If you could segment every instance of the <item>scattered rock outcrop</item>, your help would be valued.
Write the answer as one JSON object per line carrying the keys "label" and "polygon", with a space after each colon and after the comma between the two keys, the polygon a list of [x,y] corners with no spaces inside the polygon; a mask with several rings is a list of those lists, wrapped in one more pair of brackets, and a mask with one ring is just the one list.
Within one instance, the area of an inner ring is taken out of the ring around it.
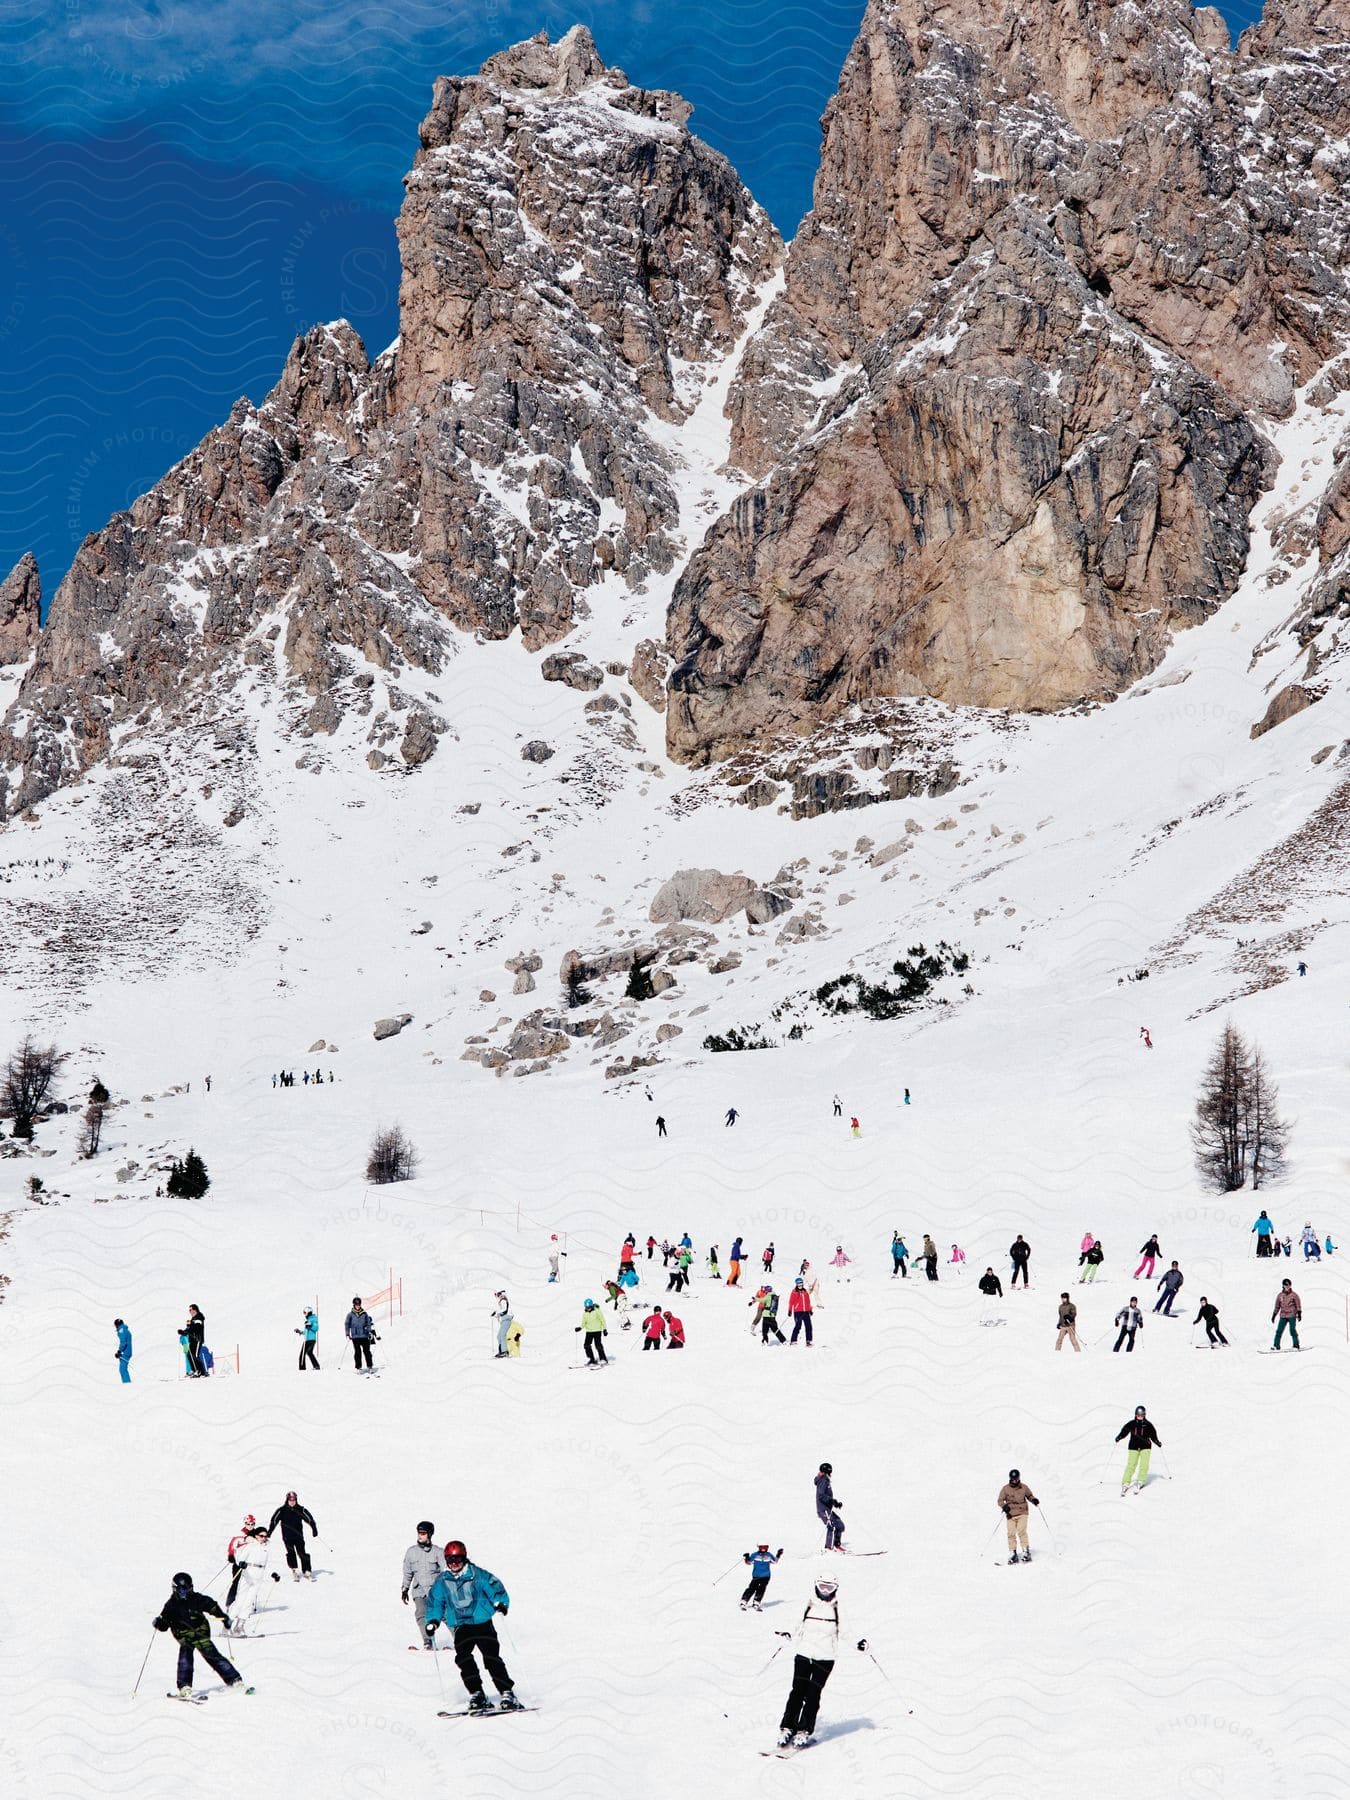
{"label": "scattered rock outcrop", "polygon": [[650,905],[649,918],[655,924],[670,924],[692,919],[715,925],[742,911],[752,923],[764,923],[790,909],[793,900],[777,888],[762,888],[742,874],[727,875],[715,869],[686,869],[677,872],[663,883]]}
{"label": "scattered rock outcrop", "polygon": [[413,1015],[406,1013],[376,1020],[373,1030],[373,1035],[376,1041],[381,1041],[397,1035],[411,1022]]}

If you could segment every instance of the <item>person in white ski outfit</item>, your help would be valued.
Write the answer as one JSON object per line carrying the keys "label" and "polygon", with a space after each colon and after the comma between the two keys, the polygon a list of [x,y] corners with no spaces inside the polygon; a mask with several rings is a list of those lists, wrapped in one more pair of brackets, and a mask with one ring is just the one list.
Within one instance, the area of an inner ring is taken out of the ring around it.
{"label": "person in white ski outfit", "polygon": [[240,1575],[231,1612],[233,1636],[247,1635],[250,1622],[255,1614],[262,1609],[262,1592],[268,1573],[266,1566],[269,1554],[268,1535],[264,1527],[255,1526],[235,1552],[234,1560]]}
{"label": "person in white ski outfit", "polygon": [[811,1742],[824,1687],[833,1671],[838,1649],[840,1625],[837,1582],[833,1578],[823,1577],[818,1581],[795,1634],[796,1650],[792,1685],[780,1726],[779,1747],[804,1747]]}

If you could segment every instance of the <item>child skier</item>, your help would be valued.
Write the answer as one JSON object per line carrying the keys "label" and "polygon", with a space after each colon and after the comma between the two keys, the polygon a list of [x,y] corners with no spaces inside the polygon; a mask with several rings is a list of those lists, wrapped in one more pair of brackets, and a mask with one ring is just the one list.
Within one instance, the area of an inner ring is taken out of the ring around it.
{"label": "child skier", "polygon": [[782,1547],[777,1553],[771,1553],[767,1544],[759,1544],[755,1551],[744,1553],[743,1560],[751,1568],[751,1578],[740,1600],[741,1611],[751,1607],[757,1611],[762,1611],[762,1603],[775,1564],[783,1555]]}
{"label": "child skier", "polygon": [[178,1572],[172,1578],[172,1594],[152,1623],[156,1631],[169,1631],[178,1643],[177,1677],[177,1695],[185,1700],[191,1697],[194,1653],[199,1654],[223,1679],[228,1690],[242,1687],[242,1678],[237,1670],[212,1643],[207,1614],[220,1618],[228,1631],[231,1620],[212,1596],[195,1591],[190,1573]]}

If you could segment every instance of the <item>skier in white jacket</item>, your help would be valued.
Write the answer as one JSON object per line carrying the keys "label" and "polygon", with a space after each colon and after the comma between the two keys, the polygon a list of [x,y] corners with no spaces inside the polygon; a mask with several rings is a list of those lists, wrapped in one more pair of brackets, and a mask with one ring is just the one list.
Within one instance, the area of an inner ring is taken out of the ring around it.
{"label": "skier in white jacket", "polygon": [[833,1671],[838,1649],[840,1623],[838,1599],[838,1584],[833,1578],[823,1577],[817,1581],[796,1633],[793,1682],[780,1726],[779,1747],[802,1748],[811,1743],[823,1689]]}
{"label": "skier in white jacket", "polygon": [[[268,1534],[263,1526],[255,1526],[236,1549],[234,1559],[239,1575],[234,1604],[231,1610],[231,1635],[240,1636],[247,1634],[250,1621],[261,1608],[263,1586],[267,1578]],[[272,1573],[272,1580],[280,1580],[279,1575]]]}

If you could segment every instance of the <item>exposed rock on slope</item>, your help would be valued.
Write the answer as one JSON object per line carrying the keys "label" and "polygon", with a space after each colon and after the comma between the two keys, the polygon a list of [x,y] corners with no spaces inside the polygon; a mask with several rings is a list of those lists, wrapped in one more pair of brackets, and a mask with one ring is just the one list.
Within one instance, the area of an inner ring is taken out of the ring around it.
{"label": "exposed rock on slope", "polygon": [[[679,422],[687,407],[676,366],[719,358],[742,330],[749,302],[780,259],[780,241],[725,160],[687,132],[688,106],[674,95],[640,91],[603,64],[583,27],[551,46],[542,35],[490,60],[476,78],[438,81],[398,225],[403,262],[400,339],[372,365],[357,335],[342,322],[297,341],[277,386],[258,409],[245,401],[151,492],[85,542],[60,588],[16,703],[0,730],[0,816],[40,798],[105,754],[119,725],[174,723],[188,707],[213,708],[244,668],[271,674],[306,703],[298,728],[327,734],[374,707],[371,674],[436,673],[456,648],[452,624],[498,638],[518,628],[531,649],[563,636],[586,606],[584,591],[613,569],[637,582],[652,568],[669,568],[682,545],[671,457],[652,421]],[[426,713],[401,748],[406,768],[425,762],[446,722]],[[0,645],[25,658],[32,638],[22,610],[0,603]],[[376,722],[373,765],[395,766]]]}
{"label": "exposed rock on slope", "polygon": [[41,587],[37,562],[31,554],[25,554],[0,585],[0,667],[25,662],[31,653],[39,632]]}
{"label": "exposed rock on slope", "polygon": [[1350,333],[1346,144],[1350,139],[1350,31],[1341,6],[1277,0],[1233,53],[1221,18],[1184,0],[988,6],[979,0],[872,0],[827,114],[815,205],[789,251],[786,288],[745,354],[730,400],[734,456],[766,484],[737,502],[682,577],[670,618],[669,747],[692,762],[720,756],[766,729],[803,728],[867,694],[928,693],[954,701],[1040,709],[1113,694],[1154,665],[1173,627],[1201,616],[1231,592],[1244,564],[1247,512],[1264,478],[1260,415],[1287,413],[1294,389],[1343,351]]}

